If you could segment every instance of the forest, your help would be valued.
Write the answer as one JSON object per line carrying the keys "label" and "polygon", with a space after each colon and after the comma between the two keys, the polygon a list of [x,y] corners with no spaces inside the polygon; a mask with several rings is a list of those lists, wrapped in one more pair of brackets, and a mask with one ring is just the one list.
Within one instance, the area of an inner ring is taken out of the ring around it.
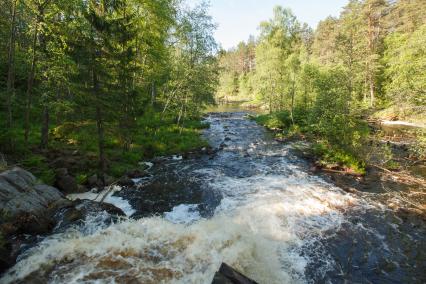
{"label": "forest", "polygon": [[[352,0],[345,6],[339,17],[329,17],[320,22],[316,30],[303,23],[299,22],[291,10],[276,6],[272,19],[260,23],[260,36],[241,43],[232,50],[221,52],[219,56],[220,84],[215,99],[224,102],[243,102],[247,107],[262,108],[271,114],[256,118],[259,122],[273,129],[286,129],[285,137],[301,134],[314,136],[317,142],[314,151],[332,162],[343,162],[361,172],[368,153],[364,153],[368,134],[367,120],[401,120],[424,125],[426,118],[426,15],[426,2],[422,0],[398,1],[374,0]],[[419,132],[416,153],[425,156],[425,133]]]}
{"label": "forest", "polygon": [[[66,165],[82,183],[93,173],[118,177],[144,158],[190,151],[208,145],[199,136],[200,130],[208,126],[200,120],[204,107],[217,103],[243,102],[245,106],[264,110],[270,114],[257,117],[258,122],[272,129],[285,129],[281,136],[307,135],[315,138],[314,152],[326,161],[343,163],[361,174],[368,155],[364,148],[369,131],[366,121],[373,119],[402,120],[421,124],[425,122],[426,56],[426,3],[422,0],[398,1],[375,0],[349,1],[338,18],[330,17],[320,22],[316,30],[299,21],[291,10],[276,6],[270,19],[259,24],[260,34],[228,51],[219,48],[214,38],[215,23],[209,15],[207,2],[190,9],[184,2],[164,0],[159,1],[149,0],[93,1],[9,0],[1,3],[0,94],[2,102],[0,144],[1,153],[15,163],[35,171],[45,182],[53,183],[54,169]],[[421,131],[415,151],[424,157],[426,139]],[[77,157],[78,163],[51,162],[72,154]]]}
{"label": "forest", "polygon": [[52,160],[75,153],[79,162],[68,165],[79,180],[84,181],[88,174],[98,173],[100,178],[106,173],[118,177],[146,157],[176,153],[204,146],[205,142],[199,138],[198,129],[206,127],[198,119],[204,105],[213,103],[218,77],[216,52],[217,48],[213,35],[214,24],[204,4],[191,8],[179,1],[161,0],[104,0],[100,1],[66,0],[8,0],[0,2],[0,98],[2,102],[0,116],[0,152],[8,156],[9,164],[17,164],[32,170],[46,182],[53,183],[54,176]]}

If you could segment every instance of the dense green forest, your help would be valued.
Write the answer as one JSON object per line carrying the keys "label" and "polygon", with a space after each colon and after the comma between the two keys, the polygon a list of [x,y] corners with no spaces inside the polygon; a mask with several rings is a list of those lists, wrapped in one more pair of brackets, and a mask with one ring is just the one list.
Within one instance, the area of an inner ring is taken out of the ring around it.
{"label": "dense green forest", "polygon": [[135,165],[145,157],[186,151],[206,144],[199,137],[197,129],[205,127],[198,119],[203,106],[213,102],[218,76],[216,44],[212,34],[215,27],[203,4],[190,9],[180,1],[168,0],[54,0],[6,0],[0,2],[0,98],[2,102],[0,116],[0,153],[8,154],[8,159],[29,168],[48,182],[52,182],[54,175],[47,153],[56,153],[50,160],[73,153],[85,162],[74,163],[75,171],[81,181],[91,171],[97,171],[102,176],[107,173],[117,176]]}
{"label": "dense green forest", "polygon": [[[207,126],[200,121],[203,107],[216,102],[244,101],[246,105],[264,109],[271,114],[255,118],[259,122],[272,129],[284,129],[283,136],[301,135],[315,137],[315,150],[321,156],[344,163],[362,173],[366,155],[360,147],[366,143],[369,130],[365,120],[372,118],[397,119],[425,123],[426,108],[426,1],[350,0],[338,18],[329,17],[321,22],[316,30],[298,21],[290,10],[276,7],[272,18],[260,24],[260,34],[228,51],[219,51],[213,36],[215,24],[209,15],[206,2],[190,9],[180,0],[5,0],[0,3],[0,98],[2,102],[0,116],[0,152],[14,162],[32,170],[48,183],[54,180],[53,168],[65,165],[82,181],[92,174],[119,176],[145,158],[161,155],[180,153],[207,145],[199,136],[199,130]],[[422,133],[415,151],[424,156],[426,140]],[[62,156],[75,156],[75,163],[52,163]]]}
{"label": "dense green forest", "polygon": [[[358,171],[362,171],[366,153],[362,153],[368,133],[366,119],[376,118],[392,120],[408,120],[424,124],[426,120],[426,6],[426,0],[401,0],[397,1],[375,0],[351,0],[344,8],[339,18],[330,17],[320,22],[315,31],[305,24],[299,22],[291,11],[280,7],[275,7],[273,18],[260,24],[260,36],[241,43],[234,49],[220,53],[220,84],[216,99],[223,102],[244,101],[247,106],[261,107],[271,114],[256,118],[261,123],[273,129],[287,129],[286,134],[309,134],[320,142],[315,148],[323,156],[349,164]],[[422,146],[424,155],[425,142],[424,133],[419,138],[418,147]]]}

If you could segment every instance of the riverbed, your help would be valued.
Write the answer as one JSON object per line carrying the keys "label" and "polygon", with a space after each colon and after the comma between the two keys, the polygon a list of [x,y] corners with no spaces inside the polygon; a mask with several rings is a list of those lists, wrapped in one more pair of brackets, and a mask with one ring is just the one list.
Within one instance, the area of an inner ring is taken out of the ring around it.
{"label": "riverbed", "polygon": [[225,262],[260,283],[426,283],[426,230],[423,222],[400,218],[383,200],[379,193],[348,193],[325,179],[310,172],[308,163],[296,155],[291,144],[280,144],[264,129],[248,119],[245,112],[210,113],[206,118],[211,127],[203,134],[217,152],[213,154],[186,158],[180,156],[166,157],[154,160],[148,176],[136,186],[115,191],[114,196],[124,201],[129,216],[113,224],[105,224],[106,216],[89,216],[84,224],[47,238],[20,257],[18,263],[1,279],[0,283],[210,283],[221,263]]}

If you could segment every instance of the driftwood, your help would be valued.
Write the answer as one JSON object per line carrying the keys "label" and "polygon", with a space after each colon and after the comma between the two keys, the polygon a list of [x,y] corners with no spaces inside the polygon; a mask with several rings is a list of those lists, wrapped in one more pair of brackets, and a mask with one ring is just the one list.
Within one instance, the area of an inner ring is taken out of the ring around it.
{"label": "driftwood", "polygon": [[385,171],[385,172],[394,174],[396,172],[393,172],[383,167],[373,164],[370,165],[378,169]]}
{"label": "driftwood", "polygon": [[330,173],[334,173],[346,175],[357,177],[361,177],[363,175],[359,174],[352,172],[341,170],[336,170],[325,168],[321,168],[321,171]]}
{"label": "driftwood", "polygon": [[248,278],[239,272],[235,270],[231,267],[224,263],[223,262],[218,272],[217,271],[212,282],[212,284],[259,284],[256,282]]}

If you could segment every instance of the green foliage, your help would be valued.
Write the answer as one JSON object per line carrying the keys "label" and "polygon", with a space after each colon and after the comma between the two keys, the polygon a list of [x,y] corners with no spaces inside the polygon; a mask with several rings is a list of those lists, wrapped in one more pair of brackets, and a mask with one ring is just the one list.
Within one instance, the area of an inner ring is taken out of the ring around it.
{"label": "green foliage", "polygon": [[315,155],[321,158],[324,164],[336,163],[342,166],[347,167],[358,173],[363,173],[364,169],[364,165],[362,161],[364,158],[360,149],[365,142],[369,132],[368,125],[364,122],[359,120],[351,110],[350,99],[350,94],[344,84],[347,78],[344,73],[340,69],[324,68],[313,73],[311,90],[316,94],[314,100],[309,106],[302,104],[294,109],[293,112],[287,111],[276,112],[268,115],[262,115],[255,118],[257,122],[271,129],[278,129],[282,130],[278,135],[290,137],[301,133],[307,136],[314,141],[323,141],[315,145],[314,150]]}
{"label": "green foliage", "polygon": [[82,174],[78,174],[76,177],[76,180],[78,184],[84,184],[86,183],[88,178],[88,174],[86,173],[80,173]]}
{"label": "green foliage", "polygon": [[401,165],[397,161],[391,160],[386,163],[385,164],[386,169],[391,170],[396,171],[401,169]]}
{"label": "green foliage", "polygon": [[388,36],[386,40],[387,48],[384,59],[387,64],[386,74],[388,81],[386,87],[388,99],[392,100],[396,103],[410,103],[419,106],[424,106],[426,103],[426,28],[426,23],[412,34],[400,33],[395,33]]}
{"label": "green foliage", "polygon": [[49,166],[48,162],[44,156],[37,154],[32,154],[26,158],[21,162],[23,167],[31,172],[36,176],[43,182],[47,184],[52,185],[55,179],[55,173],[53,169]]}
{"label": "green foliage", "polygon": [[344,151],[344,150],[334,147],[330,145],[326,142],[316,142],[312,148],[314,155],[320,158],[320,162],[323,166],[328,167],[331,165],[338,165],[336,166],[347,168],[358,174],[365,174],[365,162],[354,156],[354,155]]}
{"label": "green foliage", "polygon": [[[148,0],[88,1],[77,0],[40,2],[27,0],[19,1],[6,1],[0,4],[0,76],[6,80],[0,80],[0,99],[5,102],[5,111],[0,112],[0,151],[8,153],[47,183],[52,183],[54,176],[44,156],[33,153],[46,153],[50,150],[64,154],[76,151],[88,157],[88,168],[76,173],[79,182],[85,182],[88,173],[110,171],[117,176],[129,167],[133,167],[143,158],[187,151],[206,144],[199,136],[199,130],[209,126],[199,121],[199,115],[205,106],[212,103],[218,80],[216,52],[216,43],[213,37],[215,26],[204,5],[189,8],[179,1]],[[8,43],[12,39],[16,41],[12,44]],[[14,17],[13,10],[18,11]]]}
{"label": "green foliage", "polygon": [[270,114],[264,115],[260,115],[256,117],[255,116],[255,121],[260,124],[268,128],[268,129],[277,130],[282,130],[289,127],[290,126],[292,122],[291,121],[290,113],[287,111],[283,112],[278,112]]}
{"label": "green foliage", "polygon": [[426,157],[426,130],[422,129],[424,130],[418,130],[415,135],[416,135],[416,143],[411,145],[410,150],[413,156],[417,157],[420,159],[425,159]]}
{"label": "green foliage", "polygon": [[[260,24],[261,35],[255,40],[239,44],[237,48],[222,52],[219,57],[221,64],[220,76],[221,80],[217,97],[237,98],[241,101],[249,101],[271,112],[292,111],[299,106],[309,110],[316,105],[317,109],[315,120],[320,116],[324,123],[337,125],[333,129],[342,129],[341,125],[347,123],[351,127],[354,122],[348,120],[347,113],[353,117],[365,116],[372,113],[375,109],[392,106],[394,116],[416,120],[424,120],[426,92],[425,61],[426,15],[422,12],[426,7],[426,2],[421,0],[402,1],[368,0],[349,1],[338,18],[329,17],[320,22],[314,33],[307,26],[299,22],[289,10],[281,7],[276,7],[272,18]],[[334,133],[339,140],[344,133]],[[327,127],[319,127],[318,131],[326,131]],[[337,108],[337,116],[333,121],[332,117]],[[344,137],[347,143],[351,137]],[[330,137],[333,133],[324,133]],[[346,108],[346,113],[339,112]]]}

